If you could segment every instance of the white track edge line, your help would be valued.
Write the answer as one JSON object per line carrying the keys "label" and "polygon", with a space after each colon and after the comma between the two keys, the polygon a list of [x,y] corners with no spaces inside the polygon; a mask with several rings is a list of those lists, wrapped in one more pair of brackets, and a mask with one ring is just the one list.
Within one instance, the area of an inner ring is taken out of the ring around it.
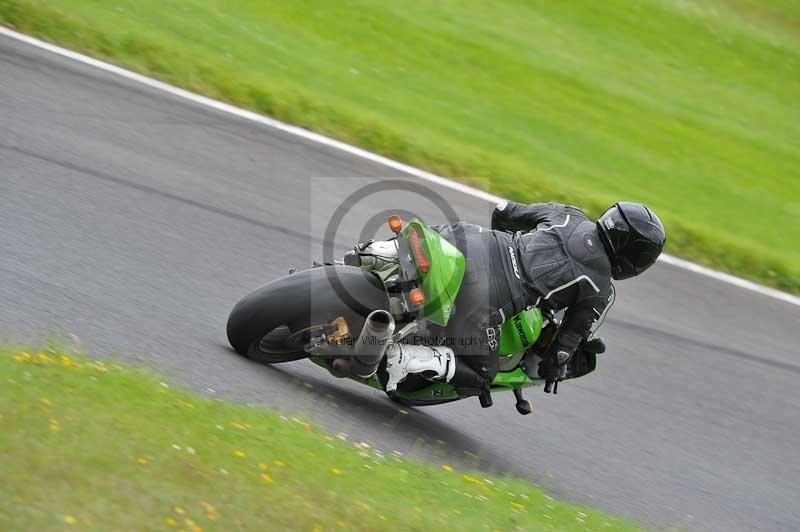
{"label": "white track edge line", "polygon": [[[0,25],[0,34],[30,45],[171,94],[198,104],[270,127],[320,144],[325,145],[439,185],[494,204],[500,203],[505,199],[473,187],[447,179],[411,166],[302,128],[285,123],[220,101],[205,97],[80,53],[57,46]],[[780,300],[793,305],[800,306],[799,297],[728,274],[724,273],[663,253],[659,261],[685,270],[709,277],[728,284]]]}

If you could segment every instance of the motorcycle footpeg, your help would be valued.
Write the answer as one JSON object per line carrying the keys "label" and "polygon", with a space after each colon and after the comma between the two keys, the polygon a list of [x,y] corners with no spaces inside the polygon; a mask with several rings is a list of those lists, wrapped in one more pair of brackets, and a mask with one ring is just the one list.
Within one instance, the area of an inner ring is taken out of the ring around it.
{"label": "motorcycle footpeg", "polygon": [[482,408],[490,408],[493,404],[493,402],[490,391],[484,391],[479,394],[479,401]]}

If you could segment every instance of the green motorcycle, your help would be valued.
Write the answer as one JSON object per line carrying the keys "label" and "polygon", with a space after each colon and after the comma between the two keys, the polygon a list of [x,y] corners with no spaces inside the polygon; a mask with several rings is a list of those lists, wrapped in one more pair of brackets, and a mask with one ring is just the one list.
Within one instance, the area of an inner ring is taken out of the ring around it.
{"label": "green motorcycle", "polygon": [[[289,274],[266,285],[245,297],[232,310],[227,325],[229,342],[238,353],[259,362],[273,364],[308,358],[338,377],[347,377],[379,390],[384,390],[387,378],[383,353],[389,343],[405,341],[412,335],[419,339],[439,335],[449,321],[465,272],[465,257],[458,249],[417,218],[405,224],[396,216],[390,216],[389,226],[395,236],[390,240],[359,245],[334,264],[315,264],[313,268]],[[517,410],[522,414],[529,414],[533,408],[522,396],[523,388],[543,384],[541,379],[529,377],[520,365],[525,356],[527,369],[536,366],[558,330],[559,322],[553,314],[534,307],[522,311],[506,320],[501,326],[499,371],[491,385],[491,392],[511,391],[515,394]],[[455,388],[448,383],[431,381],[416,375],[410,375],[390,397],[396,402],[409,406],[437,405],[461,399]],[[569,367],[566,378],[581,376],[594,370],[593,356],[579,368]],[[334,363],[338,358],[355,360],[353,368],[345,374],[339,373]],[[484,407],[492,403],[488,394],[480,400]]]}

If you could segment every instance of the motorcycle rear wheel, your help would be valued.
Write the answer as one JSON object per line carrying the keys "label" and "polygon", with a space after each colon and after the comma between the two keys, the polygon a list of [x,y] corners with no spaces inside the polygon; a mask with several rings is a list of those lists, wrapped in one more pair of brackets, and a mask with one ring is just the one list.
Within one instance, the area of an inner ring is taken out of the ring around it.
{"label": "motorcycle rear wheel", "polygon": [[358,334],[369,311],[381,308],[388,309],[388,299],[380,281],[372,274],[352,266],[326,266],[302,271],[273,281],[245,297],[232,310],[227,323],[227,334],[232,347],[241,355],[265,364],[283,363],[309,357],[303,349],[310,337],[302,332],[322,328],[338,317],[344,317],[350,328],[351,334]]}

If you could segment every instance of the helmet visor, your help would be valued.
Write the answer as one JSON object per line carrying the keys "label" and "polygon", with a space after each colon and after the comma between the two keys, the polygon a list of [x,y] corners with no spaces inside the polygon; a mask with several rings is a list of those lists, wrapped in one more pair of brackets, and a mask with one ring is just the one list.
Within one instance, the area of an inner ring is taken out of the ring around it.
{"label": "helmet visor", "polygon": [[635,259],[633,264],[634,270],[634,274],[637,275],[644,271],[653,265],[656,261],[661,252],[661,247],[656,245],[651,241],[642,239],[638,239],[630,244],[632,255]]}

